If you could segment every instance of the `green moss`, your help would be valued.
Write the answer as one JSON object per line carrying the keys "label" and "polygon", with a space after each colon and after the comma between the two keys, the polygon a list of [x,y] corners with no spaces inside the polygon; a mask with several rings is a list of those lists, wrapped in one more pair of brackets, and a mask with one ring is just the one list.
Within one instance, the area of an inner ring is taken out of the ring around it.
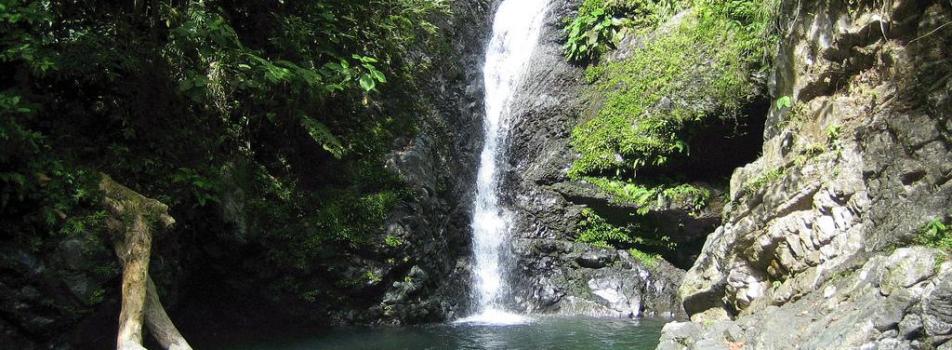
{"label": "green moss", "polygon": [[594,185],[603,191],[611,195],[613,202],[621,204],[633,204],[637,206],[639,214],[644,215],[666,202],[673,202],[680,205],[685,205],[696,211],[700,210],[707,205],[712,195],[709,190],[688,184],[662,184],[653,186],[636,183],[632,181],[626,181],[595,177],[583,177],[582,179]]}
{"label": "green moss", "polygon": [[785,175],[786,169],[782,167],[776,167],[761,174],[752,180],[745,183],[743,190],[744,194],[752,194],[758,191],[768,184],[778,180]]}
{"label": "green moss", "polygon": [[942,220],[937,218],[930,221],[924,225],[919,229],[919,233],[916,238],[915,243],[942,250],[948,253],[952,253],[952,225],[946,223]]}
{"label": "green moss", "polygon": [[385,245],[389,247],[397,247],[403,245],[405,242],[399,238],[395,236],[391,235],[387,235],[384,240]]}
{"label": "green moss", "polygon": [[369,270],[365,272],[364,276],[367,282],[373,284],[382,281],[382,276],[378,273],[374,271],[370,270]]}
{"label": "green moss", "polygon": [[631,256],[637,261],[649,268],[654,268],[658,266],[661,259],[662,259],[660,255],[656,254],[649,254],[635,248],[631,248],[627,250]]}
{"label": "green moss", "polygon": [[581,156],[570,169],[570,174],[576,176],[636,170],[645,166],[662,166],[672,158],[688,154],[689,128],[715,115],[727,118],[737,116],[748,101],[758,94],[759,88],[750,78],[754,71],[765,68],[765,52],[769,39],[763,35],[769,19],[768,15],[757,10],[758,6],[767,6],[766,0],[720,2],[696,0],[693,12],[673,31],[648,43],[625,60],[591,67],[587,77],[594,82],[594,93],[605,97],[595,116],[576,127],[572,133],[572,146]]}

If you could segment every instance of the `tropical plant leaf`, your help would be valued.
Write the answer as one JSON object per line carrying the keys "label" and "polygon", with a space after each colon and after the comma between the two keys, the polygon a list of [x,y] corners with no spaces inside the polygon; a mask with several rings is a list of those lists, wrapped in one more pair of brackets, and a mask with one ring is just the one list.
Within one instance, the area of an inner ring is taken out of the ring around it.
{"label": "tropical plant leaf", "polygon": [[307,116],[301,116],[301,124],[307,131],[313,140],[321,145],[324,149],[330,153],[336,158],[341,159],[344,153],[344,148],[341,142],[330,130],[327,126],[322,123]]}

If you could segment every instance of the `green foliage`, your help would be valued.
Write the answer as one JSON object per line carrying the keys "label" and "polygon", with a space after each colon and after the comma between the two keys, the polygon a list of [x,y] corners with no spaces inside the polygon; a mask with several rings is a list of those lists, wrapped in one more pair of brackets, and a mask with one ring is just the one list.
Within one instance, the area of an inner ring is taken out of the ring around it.
{"label": "green foliage", "polygon": [[365,276],[367,283],[369,283],[374,284],[379,282],[382,280],[382,276],[380,276],[377,272],[370,270],[369,270],[365,272]]}
{"label": "green foliage", "polygon": [[[354,176],[352,186],[347,188],[327,188],[318,192],[307,191],[298,184],[267,180],[260,176],[254,176],[255,185],[250,187],[263,189],[254,196],[261,196],[246,210],[267,214],[255,228],[265,232],[265,254],[269,262],[277,266],[293,267],[297,270],[308,270],[312,264],[320,262],[319,258],[329,253],[340,254],[373,242],[382,232],[382,224],[397,203],[410,199],[401,182],[391,175],[379,173],[375,171],[363,172],[358,171]],[[385,237],[385,244],[397,243]],[[304,205],[305,203],[318,203],[317,207]],[[368,166],[367,170],[376,168]]]}
{"label": "green foliage", "polygon": [[791,97],[789,96],[784,96],[777,99],[776,103],[776,107],[779,109],[785,109],[790,108],[793,106],[793,102]]}
{"label": "green foliage", "polygon": [[221,184],[217,183],[214,178],[200,174],[196,170],[189,168],[180,168],[177,172],[172,175],[171,182],[174,184],[181,185],[194,199],[194,203],[196,207],[204,206],[213,203],[218,203],[220,200],[218,195]]}
{"label": "green foliage", "polygon": [[387,235],[384,240],[385,245],[392,248],[398,247],[406,243],[403,240],[398,237],[391,235]]}
{"label": "green foliage", "polygon": [[684,10],[690,5],[689,1],[681,0],[609,0],[610,6],[614,12],[624,14],[624,16],[630,18],[635,27],[650,29],[655,27],[661,24],[679,12]]}
{"label": "green foliage", "polygon": [[334,157],[340,159],[344,154],[345,150],[340,140],[328,129],[326,125],[306,116],[301,116],[301,124],[306,130],[312,139],[316,142],[322,145],[323,149],[331,153]]}
{"label": "green foliage", "polygon": [[756,61],[766,63],[776,51],[779,39],[774,20],[778,15],[780,0],[694,0],[694,8],[703,23],[712,27],[733,32],[734,36],[729,44],[736,47],[738,53]]}
{"label": "green foliage", "polygon": [[623,29],[626,25],[626,21],[622,19],[613,17],[604,6],[604,1],[598,0],[586,0],[580,9],[578,14],[564,29],[567,35],[567,40],[563,48],[565,56],[571,61],[593,61],[609,49],[614,48],[615,44],[623,34]]}
{"label": "green foliage", "polygon": [[[384,166],[384,158],[397,141],[411,137],[423,112],[421,83],[434,74],[447,40],[434,21],[445,21],[450,9],[444,0],[363,0],[328,2],[190,1],[124,3],[0,0],[0,60],[6,68],[0,72],[0,220],[0,240],[38,249],[54,244],[56,237],[98,237],[104,217],[97,188],[99,171],[139,192],[169,204],[177,223],[175,236],[184,243],[224,245],[240,242],[253,245],[255,254],[239,274],[275,279],[275,287],[315,298],[314,287],[294,283],[301,274],[320,273],[327,263],[357,253],[359,245],[379,241],[384,221],[393,207],[409,198],[403,182]],[[325,272],[321,278],[333,279],[339,276]]]}
{"label": "green foliage", "polygon": [[830,124],[826,129],[826,134],[829,145],[836,145],[841,134],[841,125],[835,124]]}
{"label": "green foliage", "polygon": [[662,191],[661,188],[654,187],[650,188],[633,183],[594,177],[585,177],[584,180],[594,185],[612,196],[611,201],[618,203],[626,203],[636,205],[640,214],[645,214],[654,207],[659,200],[659,196]]}
{"label": "green foliage", "polygon": [[825,145],[818,143],[813,143],[798,150],[796,157],[794,158],[793,165],[795,167],[803,167],[807,162],[816,157],[822,154],[827,151],[827,147]]}
{"label": "green foliage", "polygon": [[609,223],[590,208],[586,208],[581,212],[583,220],[579,221],[577,242],[589,244],[596,247],[626,249],[633,258],[649,268],[653,268],[658,265],[661,258],[661,254],[644,252],[647,248],[656,251],[672,251],[675,247],[668,237],[663,235],[658,238],[650,238],[646,233],[638,233],[639,227],[631,224],[627,227],[618,227]]}
{"label": "green foliage", "polygon": [[671,202],[681,205],[685,205],[696,211],[703,209],[707,204],[712,196],[709,190],[688,184],[664,184],[653,186],[646,186],[630,181],[615,180],[595,177],[584,177],[583,179],[611,195],[611,200],[617,203],[626,204],[633,204],[637,206],[639,215],[643,215],[667,202]]}
{"label": "green foliage", "polygon": [[97,305],[101,303],[104,299],[106,291],[100,288],[96,288],[89,296],[88,299],[84,301],[87,305]]}
{"label": "green foliage", "polygon": [[104,231],[107,214],[104,210],[92,210],[83,215],[67,217],[59,230],[60,234],[67,236],[77,236],[81,237],[87,235],[91,232],[100,232]]}
{"label": "green foliage", "polygon": [[673,0],[587,0],[582,3],[576,16],[570,20],[564,29],[567,36],[563,49],[567,60],[579,62],[596,62],[599,57],[610,49],[614,49],[616,44],[631,28],[656,25],[681,9],[681,1]]}
{"label": "green foliage", "polygon": [[600,247],[613,247],[621,249],[632,248],[636,246],[649,247],[656,250],[670,250],[675,248],[675,244],[670,241],[670,237],[656,232],[651,232],[635,224],[620,227],[613,225],[590,208],[586,208],[581,212],[582,218],[578,225],[578,233],[577,242],[589,244]]}
{"label": "green foliage", "polygon": [[2,0],[0,4],[0,43],[0,61],[5,63],[16,62],[23,64],[25,68],[34,74],[43,75],[48,73],[56,68],[55,53],[46,46],[52,39],[49,32],[51,23],[50,3],[45,1]]}
{"label": "green foliage", "polygon": [[371,193],[354,198],[352,193],[344,192],[337,193],[335,200],[327,202],[317,217],[317,226],[324,229],[325,233],[334,233],[330,238],[340,241],[360,244],[364,244],[369,233],[375,231],[386,217],[390,210],[401,198],[397,192],[391,190]]}
{"label": "green foliage", "polygon": [[673,187],[665,188],[662,194],[664,197],[676,203],[685,204],[694,210],[699,211],[708,205],[712,197],[712,193],[708,189],[699,187],[689,184],[680,184]]}
{"label": "green foliage", "polygon": [[[98,175],[84,169],[73,169],[66,167],[60,162],[52,160],[41,154],[32,159],[18,159],[6,153],[1,159],[7,164],[21,164],[20,168],[0,171],[0,232],[0,239],[9,239],[16,243],[34,250],[42,249],[46,241],[72,237],[98,236],[105,232],[105,212],[100,208],[101,194],[98,189]],[[7,143],[0,141],[0,145]]]}
{"label": "green foliage", "polygon": [[632,236],[630,231],[610,224],[601,217],[596,214],[593,210],[587,208],[582,211],[583,220],[579,224],[579,235],[576,241],[602,247],[613,246],[622,246],[636,243],[636,239]]}
{"label": "green foliage", "polygon": [[693,16],[686,17],[678,28],[649,42],[627,59],[589,68],[588,77],[594,84],[594,91],[604,98],[594,118],[583,122],[573,130],[571,145],[581,156],[570,169],[570,175],[577,176],[632,172],[647,166],[663,166],[673,158],[687,155],[691,128],[716,115],[725,118],[737,117],[745,105],[760,92],[760,87],[751,78],[755,71],[765,69],[766,51],[772,39],[764,34],[770,20],[758,6],[768,6],[767,0],[747,0],[743,1],[695,1]]}
{"label": "green foliage", "polygon": [[662,257],[658,254],[649,254],[635,248],[631,248],[627,251],[635,260],[643,264],[644,266],[652,269],[658,266]]}
{"label": "green foliage", "polygon": [[952,253],[952,226],[937,218],[930,221],[924,225],[919,230],[919,234],[916,238],[915,243],[942,250],[948,253]]}
{"label": "green foliage", "polygon": [[786,169],[782,167],[776,167],[762,173],[753,179],[746,182],[742,191],[747,194],[751,194],[755,193],[763,188],[767,185],[780,179],[786,174]]}

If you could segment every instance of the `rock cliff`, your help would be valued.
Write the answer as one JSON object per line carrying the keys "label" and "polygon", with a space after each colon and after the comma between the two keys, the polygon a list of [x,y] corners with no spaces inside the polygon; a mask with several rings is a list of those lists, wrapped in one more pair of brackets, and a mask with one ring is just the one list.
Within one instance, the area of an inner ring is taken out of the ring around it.
{"label": "rock cliff", "polygon": [[722,224],[709,236],[697,260],[685,276],[678,293],[692,322],[667,324],[659,349],[828,349],[860,348],[869,349],[949,348],[952,336],[951,265],[947,260],[948,252],[934,248],[922,237],[935,233],[952,214],[952,153],[950,149],[952,65],[950,61],[952,4],[940,1],[782,1],[783,39],[772,76],[771,93],[779,101],[768,114],[762,154],[756,161],[733,172]]}
{"label": "rock cliff", "polygon": [[657,316],[662,317],[677,317],[684,314],[674,293],[683,271],[663,260],[652,263],[633,258],[628,251],[576,242],[583,209],[594,205],[616,210],[623,219],[637,208],[613,205],[606,194],[595,191],[591,185],[570,180],[566,172],[576,156],[569,146],[571,130],[577,125],[580,116],[590,112],[592,100],[584,76],[584,67],[566,62],[562,50],[564,21],[576,12],[581,1],[552,1],[540,44],[533,56],[524,82],[516,94],[512,109],[512,127],[508,136],[507,167],[504,171],[503,202],[517,213],[512,233],[514,241],[509,259],[513,268],[508,274],[512,285],[514,307],[528,312],[617,317]]}

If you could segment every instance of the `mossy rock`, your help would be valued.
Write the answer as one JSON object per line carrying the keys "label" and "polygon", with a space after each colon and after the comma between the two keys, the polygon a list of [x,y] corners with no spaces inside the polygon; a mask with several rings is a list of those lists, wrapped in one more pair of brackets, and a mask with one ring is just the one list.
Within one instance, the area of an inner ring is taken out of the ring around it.
{"label": "mossy rock", "polygon": [[[739,14],[723,8],[728,6],[698,1],[692,12],[679,16],[680,26],[655,36],[625,59],[590,67],[587,74],[592,84],[593,100],[598,101],[597,110],[590,119],[582,121],[572,132],[572,147],[581,154],[569,170],[571,176],[616,174],[635,171],[641,168],[663,166],[674,158],[690,154],[689,141],[692,127],[700,127],[709,118],[742,119],[744,109],[764,93],[764,84],[757,74],[767,68],[762,47],[770,46],[760,31],[769,17],[752,14]],[[748,1],[756,4],[764,1]]]}

